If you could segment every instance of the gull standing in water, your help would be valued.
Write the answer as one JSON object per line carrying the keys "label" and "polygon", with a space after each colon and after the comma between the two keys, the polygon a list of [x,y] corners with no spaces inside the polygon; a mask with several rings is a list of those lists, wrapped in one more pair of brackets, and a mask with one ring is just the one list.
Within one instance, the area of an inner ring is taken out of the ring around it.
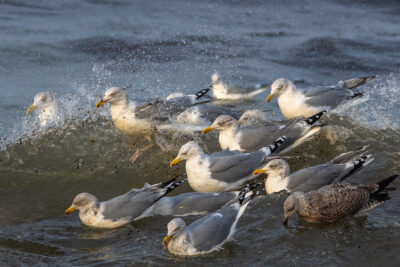
{"label": "gull standing in water", "polygon": [[300,218],[312,223],[331,222],[338,220],[346,216],[353,215],[365,215],[370,210],[378,206],[390,198],[386,188],[398,175],[394,175],[374,184],[362,185],[340,184],[333,184],[325,186],[317,190],[306,193],[302,192],[294,192],[284,201],[284,219],[283,224],[287,223],[289,216],[297,212]]}
{"label": "gull standing in water", "polygon": [[212,89],[214,97],[219,100],[227,100],[231,101],[246,100],[251,100],[257,95],[265,91],[267,87],[245,88],[240,88],[230,87],[223,83],[218,74],[214,73],[212,76]]}
{"label": "gull standing in water", "polygon": [[227,115],[223,115],[217,118],[212,125],[206,128],[201,132],[206,133],[213,130],[219,130],[219,142],[221,149],[238,150],[242,152],[250,152],[258,150],[272,142],[280,136],[285,136],[287,137],[284,144],[274,152],[281,153],[287,152],[308,140],[314,135],[320,131],[322,127],[321,125],[314,125],[316,121],[318,121],[326,111],[322,111],[306,119],[295,119],[289,122],[286,126],[273,123],[265,124],[261,126],[239,127],[239,123],[233,118]]}
{"label": "gull standing in water", "polygon": [[99,228],[115,228],[147,216],[146,211],[155,203],[186,180],[182,180],[175,182],[176,178],[172,179],[172,180],[162,183],[151,185],[146,183],[142,189],[137,189],[135,188],[124,194],[107,201],[99,202],[96,197],[89,193],[79,193],[74,199],[71,206],[65,210],[65,215],[68,215],[77,210],[79,211],[79,216],[82,223],[88,226]]}
{"label": "gull standing in water", "polygon": [[267,159],[284,141],[286,137],[282,136],[270,145],[264,147],[257,151],[249,153],[241,153],[238,151],[231,151],[227,150],[210,154],[205,154],[197,142],[193,141],[187,143],[180,148],[178,155],[169,165],[172,167],[182,160],[186,160],[186,170],[189,184],[194,191],[201,192],[217,192],[225,190],[231,190],[256,177],[252,172],[255,169],[254,166],[259,166],[259,168],[265,165]]}
{"label": "gull standing in water", "polygon": [[55,98],[50,92],[46,91],[45,92],[41,92],[35,95],[33,104],[28,108],[26,113],[28,114],[32,112],[34,110],[38,110],[40,123],[43,127],[50,123],[54,120],[58,118],[57,104],[56,103]]}
{"label": "gull standing in water", "polygon": [[244,212],[250,202],[257,194],[257,192],[251,191],[246,198],[247,190],[242,190],[237,199],[233,203],[229,203],[225,205],[218,210],[210,214],[195,221],[187,226],[182,218],[175,218],[169,222],[167,226],[168,232],[163,241],[164,247],[167,248],[170,253],[180,255],[193,255],[206,254],[220,249],[222,245],[231,240],[232,237],[236,231],[236,226],[238,221]]}
{"label": "gull standing in water", "polygon": [[290,168],[286,161],[282,159],[276,159],[272,160],[264,167],[253,172],[254,175],[264,173],[268,175],[265,184],[266,192],[269,194],[277,193],[282,191],[293,192],[297,191],[306,192],[318,189],[329,184],[342,182],[365,166],[372,162],[374,159],[371,154],[363,155],[362,153],[363,149],[362,150],[343,153],[332,160],[326,163],[302,169],[290,174]]}
{"label": "gull standing in water", "polygon": [[360,93],[354,92],[353,89],[370,81],[376,78],[374,75],[369,77],[356,78],[344,81],[340,81],[337,85],[329,86],[318,86],[302,90],[297,88],[294,83],[285,78],[280,78],[274,81],[271,86],[271,92],[266,100],[267,104],[274,96],[277,96],[280,109],[284,117],[288,119],[299,117],[299,116],[308,117],[323,110],[330,110],[334,109],[345,101],[363,95]]}

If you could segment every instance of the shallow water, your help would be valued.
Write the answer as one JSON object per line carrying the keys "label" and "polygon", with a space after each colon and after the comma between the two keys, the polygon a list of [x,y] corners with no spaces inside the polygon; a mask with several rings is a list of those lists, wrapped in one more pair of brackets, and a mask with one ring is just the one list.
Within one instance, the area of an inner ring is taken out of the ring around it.
{"label": "shallow water", "polygon": [[[178,257],[170,255],[161,245],[170,217],[148,218],[114,230],[95,230],[81,225],[76,213],[66,218],[63,213],[78,192],[89,192],[105,200],[148,182],[155,183],[184,172],[184,164],[171,169],[168,164],[183,143],[194,138],[209,152],[217,150],[216,134],[161,134],[156,137],[157,144],[143,154],[133,166],[128,159],[135,149],[143,145],[143,139],[123,135],[112,127],[107,107],[95,110],[94,106],[107,87],[132,85],[128,92],[133,99],[145,99],[155,95],[166,96],[175,91],[192,92],[209,85],[211,74],[217,71],[227,83],[246,86],[268,83],[279,77],[291,78],[300,86],[316,84],[333,84],[342,79],[377,74],[379,78],[362,88],[365,97],[322,120],[329,125],[317,139],[292,151],[289,156],[299,156],[289,161],[292,170],[328,161],[339,153],[369,144],[376,160],[351,178],[351,182],[370,183],[400,171],[399,157],[400,63],[399,5],[397,1],[362,1],[350,4],[345,1],[307,1],[300,4],[287,1],[160,1],[7,1],[0,1],[0,93],[0,264],[5,265],[22,264],[63,265],[203,265],[207,264],[226,265],[362,265],[398,265],[400,252],[397,240],[400,236],[400,192],[394,190],[391,200],[369,213],[368,217],[346,219],[331,225],[310,225],[292,217],[287,228],[282,226],[282,205],[286,195],[261,196],[252,203],[239,222],[235,240],[226,244],[222,250],[200,257]],[[48,127],[42,128],[34,117],[24,114],[38,91],[55,91],[61,115],[59,119]],[[240,108],[255,107],[270,111],[271,119],[282,120],[275,100],[265,105],[266,94],[262,94],[252,103],[241,104]],[[189,185],[183,185],[172,194],[190,191]],[[185,222],[192,222],[196,217],[187,217]],[[395,181],[392,186],[399,187],[400,181]]]}

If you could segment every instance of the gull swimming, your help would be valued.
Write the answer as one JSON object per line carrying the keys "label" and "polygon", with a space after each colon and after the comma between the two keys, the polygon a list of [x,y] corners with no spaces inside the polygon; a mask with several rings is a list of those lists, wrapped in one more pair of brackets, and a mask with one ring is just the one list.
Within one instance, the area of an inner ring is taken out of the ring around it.
{"label": "gull swimming", "polygon": [[26,113],[28,114],[32,112],[34,110],[38,110],[39,115],[38,115],[41,126],[45,126],[49,123],[56,119],[57,119],[58,115],[57,105],[55,99],[55,97],[50,92],[46,91],[45,92],[41,92],[35,95],[33,104],[27,109]]}
{"label": "gull swimming", "polygon": [[174,196],[164,197],[155,203],[150,211],[151,215],[174,216],[183,216],[196,215],[207,214],[216,210],[230,201],[237,198],[240,192],[241,191],[224,191],[222,192],[190,192],[181,194]]}
{"label": "gull swimming", "polygon": [[294,83],[285,78],[280,78],[274,81],[271,86],[271,92],[266,100],[267,104],[274,96],[277,96],[280,109],[284,117],[288,119],[299,117],[299,116],[308,117],[323,110],[330,110],[334,109],[345,101],[357,97],[362,96],[363,95],[352,90],[353,89],[370,81],[376,78],[374,76],[370,76],[368,77],[356,78],[344,81],[339,81],[338,84],[331,86],[318,86],[302,90],[297,88]]}
{"label": "gull swimming", "polygon": [[182,218],[175,218],[170,221],[167,226],[168,232],[163,241],[164,247],[167,248],[170,253],[180,255],[193,255],[206,254],[220,249],[222,245],[231,240],[232,237],[236,231],[236,226],[238,221],[243,214],[249,203],[257,194],[257,192],[251,191],[247,197],[247,190],[241,192],[238,197],[233,203],[229,203],[223,206],[218,210],[210,214],[195,221],[187,226]]}
{"label": "gull swimming", "polygon": [[361,150],[353,152],[353,151],[344,153],[338,156],[326,163],[302,169],[290,174],[290,169],[288,163],[282,159],[276,159],[272,160],[262,168],[254,171],[253,174],[257,174],[266,173],[268,176],[265,183],[265,188],[267,193],[270,194],[286,191],[290,193],[296,191],[307,192],[318,189],[329,184],[341,182],[353,175],[362,168],[371,163],[374,159],[371,154],[362,155],[362,151],[366,148],[361,149]]}
{"label": "gull swimming", "polygon": [[332,222],[349,215],[365,215],[367,211],[375,208],[390,198],[386,188],[398,175],[393,175],[375,184],[361,185],[354,185],[343,183],[327,185],[317,190],[306,193],[302,192],[294,192],[284,201],[284,224],[288,222],[288,217],[297,212],[300,218],[312,223]]}
{"label": "gull swimming", "polygon": [[105,93],[104,97],[95,104],[97,109],[106,103],[110,103],[110,111],[113,122],[116,128],[125,133],[130,135],[134,135],[146,133],[154,131],[159,124],[166,123],[176,118],[177,115],[196,103],[203,102],[200,98],[207,94],[210,89],[203,89],[192,95],[177,96],[171,97],[167,100],[157,99],[141,104],[129,100],[127,92],[123,88],[117,87],[110,87]]}
{"label": "gull swimming", "polygon": [[146,183],[143,188],[139,189],[134,188],[125,194],[118,196],[107,201],[99,202],[95,196],[89,193],[79,193],[74,199],[71,206],[65,210],[65,215],[68,215],[77,210],[79,211],[79,215],[81,222],[85,225],[97,228],[117,228],[133,221],[147,216],[146,211],[155,203],[186,180],[175,181],[176,177],[172,179],[166,182],[150,185]]}
{"label": "gull swimming", "polygon": [[219,100],[228,100],[232,101],[245,100],[249,100],[253,98],[257,95],[265,91],[267,87],[245,88],[240,88],[230,87],[223,83],[218,74],[214,73],[212,76],[212,91],[215,98]]}
{"label": "gull swimming", "polygon": [[235,119],[228,115],[224,115],[220,116],[214,121],[212,125],[202,130],[203,134],[213,130],[219,130],[219,142],[221,149],[238,150],[242,152],[249,152],[256,151],[267,145],[275,140],[280,136],[287,136],[285,143],[275,152],[280,153],[287,152],[308,140],[314,135],[320,131],[322,127],[321,125],[314,125],[316,121],[318,121],[326,111],[322,111],[309,118],[305,119],[298,118],[291,121],[286,125],[282,125],[274,123],[265,124],[260,126],[239,127],[239,123]]}
{"label": "gull swimming", "polygon": [[193,141],[187,143],[181,147],[177,156],[169,165],[173,167],[182,160],[186,160],[186,170],[189,184],[194,191],[201,192],[216,192],[233,189],[256,177],[252,172],[255,168],[260,168],[265,164],[267,159],[284,141],[286,137],[282,136],[269,145],[264,147],[257,151],[248,153],[241,153],[238,151],[231,151],[227,150],[210,154],[205,154],[197,142]]}

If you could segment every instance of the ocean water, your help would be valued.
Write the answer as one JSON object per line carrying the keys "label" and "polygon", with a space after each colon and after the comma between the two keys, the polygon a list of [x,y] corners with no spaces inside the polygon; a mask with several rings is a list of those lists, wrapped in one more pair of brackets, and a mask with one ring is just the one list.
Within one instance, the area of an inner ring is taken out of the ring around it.
{"label": "ocean water", "polygon": [[[80,224],[77,213],[65,218],[64,211],[77,193],[90,192],[103,201],[146,183],[157,183],[184,171],[184,164],[171,170],[169,163],[183,143],[194,138],[209,152],[217,150],[217,135],[179,134],[157,136],[157,145],[144,152],[133,165],[128,161],[133,152],[144,143],[143,138],[126,136],[112,126],[107,107],[95,110],[95,105],[108,87],[133,85],[128,92],[132,99],[145,99],[177,92],[190,93],[209,86],[212,73],[218,72],[226,83],[241,86],[270,83],[278,77],[293,79],[299,87],[334,84],[338,81],[360,76],[377,75],[377,79],[361,88],[364,97],[347,105],[338,112],[322,119],[329,126],[318,138],[290,152],[289,156],[298,156],[289,161],[292,170],[325,162],[342,152],[368,145],[377,160],[350,178],[351,183],[370,183],[400,171],[400,60],[400,3],[396,1],[292,1],[100,1],[0,0],[0,265],[161,265],[300,265],[398,265],[400,258],[398,242],[400,235],[400,191],[393,191],[392,199],[362,218],[348,218],[331,225],[310,225],[293,218],[286,229],[282,224],[284,195],[261,196],[252,203],[239,222],[235,240],[224,245],[222,250],[200,257],[178,257],[169,254],[161,245],[170,217],[148,218],[114,230],[91,229]],[[48,127],[41,127],[34,114],[26,115],[26,109],[32,104],[34,95],[41,91],[52,91],[59,104],[60,118]],[[240,108],[256,108],[267,111],[272,120],[283,120],[275,99],[269,104],[265,103],[266,93],[258,96],[254,102],[238,104]],[[183,185],[172,194],[190,191],[189,185]],[[400,181],[395,181],[392,186],[400,188]],[[197,217],[187,217],[186,223],[193,221]]]}

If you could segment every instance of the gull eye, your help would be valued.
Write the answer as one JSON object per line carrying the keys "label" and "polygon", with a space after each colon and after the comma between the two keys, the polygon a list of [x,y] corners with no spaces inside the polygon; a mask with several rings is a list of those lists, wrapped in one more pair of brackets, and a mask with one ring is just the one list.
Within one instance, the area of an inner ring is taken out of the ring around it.
{"label": "gull eye", "polygon": [[47,102],[47,97],[43,97],[42,100],[43,102]]}

